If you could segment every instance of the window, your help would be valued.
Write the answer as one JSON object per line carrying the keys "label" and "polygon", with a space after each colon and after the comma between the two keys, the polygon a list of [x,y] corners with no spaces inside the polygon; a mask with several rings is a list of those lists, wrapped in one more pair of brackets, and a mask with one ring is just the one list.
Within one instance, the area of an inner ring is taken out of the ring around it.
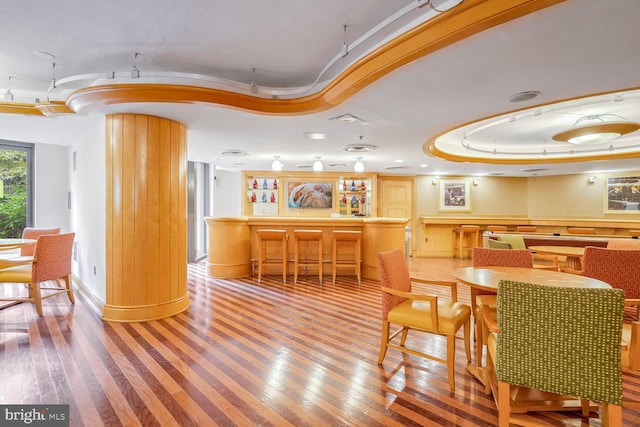
{"label": "window", "polygon": [[188,242],[188,258],[189,262],[194,262],[206,257],[207,243],[207,227],[203,217],[210,215],[210,169],[208,163],[188,162],[188,233],[189,237]]}
{"label": "window", "polygon": [[0,140],[0,238],[14,238],[21,237],[23,229],[28,226],[33,226],[33,165],[34,145],[19,142]]}

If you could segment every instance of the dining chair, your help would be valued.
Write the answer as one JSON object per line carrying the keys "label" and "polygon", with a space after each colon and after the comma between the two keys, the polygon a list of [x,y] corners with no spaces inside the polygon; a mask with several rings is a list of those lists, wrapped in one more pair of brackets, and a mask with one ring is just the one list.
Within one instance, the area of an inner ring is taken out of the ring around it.
{"label": "dining chair", "polygon": [[[54,235],[42,235],[37,239],[32,262],[11,267],[0,270],[0,283],[10,284],[15,283],[28,284],[28,297],[12,297],[0,298],[4,301],[33,301],[37,315],[42,316],[42,299],[53,297],[62,293],[66,293],[71,303],[74,303],[74,297],[70,279],[72,250],[75,233],[66,233]],[[48,282],[54,282],[56,286],[51,286]],[[45,295],[40,291],[46,291]]]}
{"label": "dining chair", "polygon": [[[382,336],[378,364],[382,365],[388,348],[442,363],[447,364],[449,385],[451,391],[455,390],[454,369],[456,334],[462,329],[467,362],[471,363],[470,346],[470,319],[471,309],[468,305],[457,302],[457,286],[455,281],[429,280],[410,277],[403,249],[396,249],[391,251],[378,253],[377,257],[382,296]],[[405,346],[409,330],[423,332],[446,337],[446,359]],[[412,292],[412,283],[447,286],[451,291],[451,301],[445,300],[437,296]],[[402,326],[390,335],[390,323]],[[392,342],[398,335],[401,335],[399,344]]]}
{"label": "dining chair", "polygon": [[[548,262],[545,264],[534,264],[534,268],[538,268],[548,270],[556,271],[559,269],[558,264],[558,257],[554,255],[545,255],[533,253],[534,259],[543,260]],[[526,243],[524,239],[521,235],[502,235],[498,237],[498,241],[504,243],[509,243],[512,249],[527,249]],[[549,261],[552,264],[548,264]]]}
{"label": "dining chair", "polygon": [[[472,266],[477,268],[486,267],[510,267],[533,268],[533,258],[531,252],[527,249],[504,249],[482,248],[475,248],[473,257]],[[484,346],[488,332],[484,327],[483,318],[483,310],[495,311],[496,303],[496,293],[494,292],[471,288],[471,299],[472,311],[474,314],[474,328],[476,340],[476,364],[481,367],[482,362]],[[490,392],[487,383],[486,393]]]}
{"label": "dining chair", "polygon": [[636,239],[620,238],[613,238],[608,240],[606,247],[610,249],[640,249],[640,240]]}
{"label": "dining chair", "polygon": [[[599,415],[603,426],[622,426],[622,385],[620,347],[624,302],[624,292],[619,289],[554,287],[528,283],[501,281],[498,288],[497,310],[497,323],[488,317],[488,327],[492,332],[489,336],[488,362],[494,369],[498,393],[499,426],[506,427],[512,423],[518,425],[538,425],[535,421],[518,412],[541,410],[534,402],[528,402],[529,407],[523,406],[514,407],[513,397],[518,395],[512,387],[524,387],[567,396],[573,396],[581,400],[582,416],[588,416],[591,401],[600,404]],[[559,406],[543,410],[564,410]]]}
{"label": "dining chair", "polygon": [[[9,254],[6,256],[2,256],[2,260],[8,259],[16,261],[31,262],[33,258],[33,252],[35,247],[35,243],[31,243],[9,248],[12,249],[18,248],[20,250],[19,254],[15,253]],[[24,227],[21,238],[26,239],[37,240],[40,235],[49,234],[60,234],[62,228],[42,228]]]}

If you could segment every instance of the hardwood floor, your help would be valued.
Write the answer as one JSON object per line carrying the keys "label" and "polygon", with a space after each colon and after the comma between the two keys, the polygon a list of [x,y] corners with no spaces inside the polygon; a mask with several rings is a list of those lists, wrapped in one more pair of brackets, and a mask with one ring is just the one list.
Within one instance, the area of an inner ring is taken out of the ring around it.
{"label": "hardwood floor", "polygon": [[[300,276],[297,284],[282,284],[277,276],[266,276],[260,285],[254,277],[243,280],[220,280],[208,278],[203,264],[189,265],[190,310],[174,317],[145,323],[102,323],[78,293],[73,307],[63,295],[43,302],[44,316],[38,319],[30,303],[0,310],[0,403],[37,404],[69,403],[71,426],[165,426],[325,426],[492,426],[498,422],[493,398],[484,394],[482,385],[466,372],[462,342],[457,343],[456,392],[449,392],[445,365],[389,351],[382,367],[377,366],[380,328],[378,283],[365,279],[359,287],[352,276],[340,276],[335,286],[328,280],[321,286],[315,276]],[[451,269],[470,264],[467,260],[413,258],[411,268],[418,275],[449,278]],[[624,372],[624,396],[640,398],[640,372]],[[411,344],[444,353],[444,341],[410,334]],[[640,412],[626,408],[622,411],[627,425],[640,425]],[[468,288],[460,285],[459,299],[469,302]],[[538,416],[550,421],[565,417],[561,414]],[[599,425],[596,419],[583,419],[581,425]]]}

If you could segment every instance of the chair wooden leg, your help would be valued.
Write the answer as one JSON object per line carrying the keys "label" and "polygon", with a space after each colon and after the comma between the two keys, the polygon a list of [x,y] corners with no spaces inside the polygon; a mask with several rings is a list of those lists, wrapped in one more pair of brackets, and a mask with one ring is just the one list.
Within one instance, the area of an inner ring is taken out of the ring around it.
{"label": "chair wooden leg", "polygon": [[607,427],[622,426],[622,406],[615,405],[609,404],[600,405],[600,418],[602,427]]}
{"label": "chair wooden leg", "polygon": [[464,325],[463,335],[464,343],[465,350],[467,359],[467,363],[470,364],[472,360],[471,361],[470,339],[470,319],[467,319],[467,320]]}
{"label": "chair wooden leg", "polygon": [[408,334],[409,328],[405,326],[405,327],[402,328],[402,331],[400,345],[404,347]]}
{"label": "chair wooden leg", "polygon": [[498,427],[509,427],[510,423],[510,384],[502,382],[498,382],[498,387]]}
{"label": "chair wooden leg", "polygon": [[389,331],[390,325],[388,321],[383,321],[382,326],[381,342],[378,362],[379,366],[383,361],[386,355],[387,347],[389,336]]}
{"label": "chair wooden leg", "polygon": [[448,375],[450,390],[452,393],[455,389],[455,380],[454,376],[455,360],[455,335],[446,335],[447,345],[447,363]]}
{"label": "chair wooden leg", "polygon": [[38,316],[42,316],[42,306],[41,299],[40,284],[38,283],[31,283],[30,286],[30,292],[36,312]]}
{"label": "chair wooden leg", "polygon": [[67,291],[67,295],[71,303],[74,304],[75,302],[72,286],[72,284],[70,276],[66,276],[62,279],[64,280]]}
{"label": "chair wooden leg", "polygon": [[640,370],[640,321],[634,321],[631,325],[631,334],[630,341],[628,345],[628,352],[629,364],[628,368],[632,370]]}

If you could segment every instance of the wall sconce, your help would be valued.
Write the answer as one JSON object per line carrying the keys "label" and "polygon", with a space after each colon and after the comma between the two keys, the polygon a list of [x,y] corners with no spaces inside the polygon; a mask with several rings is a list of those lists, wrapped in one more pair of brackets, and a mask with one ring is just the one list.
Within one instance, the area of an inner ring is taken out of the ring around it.
{"label": "wall sconce", "polygon": [[474,180],[473,178],[472,184],[473,182],[473,186],[478,186],[480,181],[480,179],[479,178],[475,178]]}
{"label": "wall sconce", "polygon": [[437,176],[431,179],[433,180],[431,181],[432,185],[437,185],[439,181],[439,177]]}
{"label": "wall sconce", "polygon": [[591,184],[595,183],[597,179],[597,177],[595,176],[591,176],[588,178],[588,182]]}

